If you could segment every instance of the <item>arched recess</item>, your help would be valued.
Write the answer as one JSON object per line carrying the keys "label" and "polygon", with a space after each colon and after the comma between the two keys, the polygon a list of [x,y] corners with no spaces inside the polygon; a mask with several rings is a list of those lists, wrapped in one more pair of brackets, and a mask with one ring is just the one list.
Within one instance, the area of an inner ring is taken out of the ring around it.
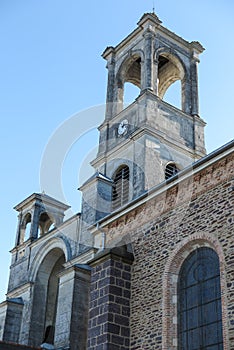
{"label": "arched recess", "polygon": [[112,209],[114,210],[120,207],[125,204],[129,201],[129,167],[126,165],[121,165],[116,171],[114,174],[113,178],[114,184],[112,192]]}
{"label": "arched recess", "polygon": [[186,238],[179,243],[169,257],[165,267],[164,273],[162,277],[163,284],[162,287],[163,295],[162,310],[163,314],[162,319],[162,332],[163,336],[162,341],[162,350],[180,350],[181,348],[178,343],[178,281],[181,268],[185,260],[195,251],[200,248],[211,248],[217,255],[219,260],[220,280],[220,284],[222,300],[222,313],[223,335],[223,350],[228,350],[228,336],[226,323],[227,318],[226,295],[225,289],[226,285],[225,272],[225,260],[221,245],[217,239],[212,234],[206,233],[197,233]]}
{"label": "arched recess", "polygon": [[127,82],[128,83],[139,89],[135,89],[136,93],[136,98],[139,94],[141,89],[142,76],[141,67],[142,57],[142,53],[140,52],[134,52],[123,61],[120,67],[116,76],[117,78],[117,101],[120,107],[119,109],[121,110],[125,107],[124,106],[125,101],[127,103],[132,101],[129,101],[126,87],[131,88],[127,86]]}
{"label": "arched recess", "polygon": [[158,64],[158,71],[157,92],[158,96],[163,100],[167,91],[174,83],[178,81],[181,83],[180,88],[180,96],[177,96],[176,100],[180,100],[180,108],[184,111],[185,100],[186,98],[185,93],[186,77],[187,79],[186,69],[183,63],[180,59],[176,54],[177,53],[172,53],[170,49],[163,48],[158,51],[156,55],[157,60]]}
{"label": "arched recess", "polygon": [[[42,254],[40,258],[38,254],[34,261],[34,268],[32,272],[35,276],[33,292],[32,311],[31,316],[29,338],[29,345],[35,346],[39,346],[43,343],[53,344],[54,340],[55,325],[57,309],[58,288],[59,284],[58,273],[63,270],[63,265],[66,261],[66,255],[64,251],[61,247],[55,247],[52,243],[51,250],[47,249],[46,253]],[[39,262],[39,265],[35,266],[35,262]]]}

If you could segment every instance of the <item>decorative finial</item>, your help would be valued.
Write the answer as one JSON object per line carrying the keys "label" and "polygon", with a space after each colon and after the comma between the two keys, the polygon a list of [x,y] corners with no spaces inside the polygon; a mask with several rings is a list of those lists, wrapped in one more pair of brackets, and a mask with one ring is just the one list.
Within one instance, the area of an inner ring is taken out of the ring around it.
{"label": "decorative finial", "polygon": [[155,15],[155,4],[154,0],[153,1],[153,12]]}

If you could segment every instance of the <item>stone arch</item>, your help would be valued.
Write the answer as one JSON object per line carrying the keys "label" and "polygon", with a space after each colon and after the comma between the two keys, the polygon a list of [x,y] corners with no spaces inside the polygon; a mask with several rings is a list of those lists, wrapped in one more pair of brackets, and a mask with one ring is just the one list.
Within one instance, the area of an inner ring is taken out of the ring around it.
{"label": "stone arch", "polygon": [[[162,343],[162,350],[174,349],[173,350],[178,349],[177,338],[177,283],[180,270],[183,263],[188,256],[196,249],[202,247],[208,247],[214,250],[218,255],[220,267],[220,280],[222,300],[222,321],[224,325],[227,319],[226,296],[225,262],[225,259],[223,251],[218,239],[212,234],[203,232],[204,233],[196,233],[178,243],[176,247],[169,257],[164,269],[162,291],[163,289],[162,316],[162,332],[163,336]],[[223,327],[223,342],[224,350],[228,350],[228,340],[227,327]]]}
{"label": "stone arch", "polygon": [[67,251],[66,246],[62,240],[55,238],[48,242],[44,250],[41,247],[33,262],[33,266],[31,274],[34,283],[33,288],[32,307],[30,324],[29,339],[29,345],[38,346],[45,342],[48,343],[53,344],[54,338],[55,324],[57,313],[57,305],[59,281],[58,275],[63,269],[63,265],[67,260]]}
{"label": "stone arch", "polygon": [[46,256],[54,249],[59,249],[64,252],[65,260],[66,262],[70,260],[71,256],[71,249],[69,243],[64,240],[64,239],[60,237],[56,237],[49,240],[42,245],[36,255],[31,265],[29,276],[30,276],[30,280],[31,282],[35,282],[36,276],[38,272],[39,267]]}
{"label": "stone arch", "polygon": [[117,158],[115,159],[114,159],[113,163],[111,164],[113,164],[111,168],[111,171],[108,176],[112,179],[114,178],[117,171],[122,167],[127,166],[130,170],[132,163],[132,162],[127,159]]}
{"label": "stone arch", "polygon": [[157,89],[157,93],[160,98],[163,99],[166,92],[173,83],[177,81],[181,81],[181,107],[183,110],[183,102],[185,98],[184,94],[187,77],[187,72],[186,67],[184,63],[178,55],[172,49],[166,48],[160,48],[155,54],[156,61],[158,64]]}
{"label": "stone arch", "polygon": [[117,89],[117,95],[116,99],[119,104],[121,104],[121,105],[123,109],[124,93],[124,84],[126,83],[130,83],[136,86],[140,89],[141,89],[142,83],[142,75],[141,64],[143,60],[143,52],[140,50],[134,50],[136,51],[131,51],[123,61],[120,66],[116,75]]}

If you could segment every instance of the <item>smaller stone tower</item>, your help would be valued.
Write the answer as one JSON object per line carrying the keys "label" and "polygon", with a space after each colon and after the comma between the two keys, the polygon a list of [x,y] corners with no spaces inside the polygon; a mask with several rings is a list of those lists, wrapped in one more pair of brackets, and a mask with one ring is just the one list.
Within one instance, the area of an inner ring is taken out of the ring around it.
{"label": "smaller stone tower", "polygon": [[[7,300],[1,305],[0,320],[4,320],[4,324],[0,325],[1,331],[1,339],[12,342],[33,345],[37,344],[38,333],[41,333],[41,342],[44,336],[43,334],[48,323],[52,329],[54,326],[56,312],[55,307],[56,306],[57,280],[56,274],[60,271],[63,263],[65,262],[59,251],[56,251],[51,259],[44,259],[44,265],[48,264],[45,269],[39,274],[36,283],[32,282],[32,270],[31,265],[35,258],[36,253],[33,250],[33,243],[35,246],[35,250],[40,251],[42,256],[44,252],[40,245],[43,240],[50,236],[54,228],[62,224],[65,212],[69,206],[45,194],[34,193],[17,205],[14,209],[19,212],[15,246],[11,251],[12,255],[10,273],[7,296]],[[47,305],[47,311],[46,309],[44,299],[46,295],[43,290],[43,282],[45,286],[44,291],[51,285],[50,292],[53,296],[54,301]],[[36,319],[37,326],[33,325]],[[33,304],[37,306],[37,312]]]}
{"label": "smaller stone tower", "polygon": [[16,238],[16,246],[20,245],[24,242],[29,239],[31,241],[38,238],[40,236],[42,236],[50,230],[53,225],[55,227],[60,225],[63,222],[64,212],[70,207],[64,204],[45,194],[40,194],[34,193],[16,206],[13,208],[19,212],[18,219],[18,226]]}

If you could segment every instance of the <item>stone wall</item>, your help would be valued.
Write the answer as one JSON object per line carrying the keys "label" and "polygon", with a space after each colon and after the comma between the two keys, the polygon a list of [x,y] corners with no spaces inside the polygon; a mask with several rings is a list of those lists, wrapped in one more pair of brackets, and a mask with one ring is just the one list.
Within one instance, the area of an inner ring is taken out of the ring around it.
{"label": "stone wall", "polygon": [[107,244],[116,246],[125,240],[131,240],[134,256],[134,262],[132,266],[131,289],[131,315],[130,319],[131,339],[131,350],[144,349],[177,349],[177,278],[182,263],[192,250],[204,246],[210,247],[216,251],[219,257],[221,280],[223,332],[225,350],[234,348],[234,315],[233,311],[234,295],[233,291],[234,281],[234,242],[233,238],[234,226],[234,158],[232,154],[198,172],[188,179],[180,182],[176,185],[170,187],[167,191],[162,192],[157,196],[147,201],[139,207],[109,224],[107,231]]}

